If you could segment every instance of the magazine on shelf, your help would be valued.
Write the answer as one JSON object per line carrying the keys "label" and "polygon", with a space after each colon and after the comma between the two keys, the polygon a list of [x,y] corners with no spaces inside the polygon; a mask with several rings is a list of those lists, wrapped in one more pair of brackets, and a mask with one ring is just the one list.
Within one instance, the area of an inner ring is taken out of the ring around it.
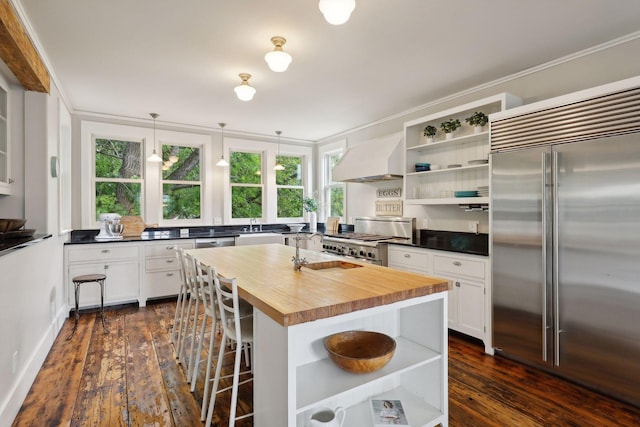
{"label": "magazine on shelf", "polygon": [[391,426],[389,425],[398,426],[410,427],[409,426],[405,411],[400,400],[384,399],[371,399],[370,404],[374,427]]}

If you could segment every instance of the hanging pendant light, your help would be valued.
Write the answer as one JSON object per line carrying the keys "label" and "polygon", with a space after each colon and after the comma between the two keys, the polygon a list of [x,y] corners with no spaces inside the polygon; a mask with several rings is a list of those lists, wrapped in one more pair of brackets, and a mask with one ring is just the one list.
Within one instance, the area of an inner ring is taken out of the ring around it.
{"label": "hanging pendant light", "polygon": [[226,125],[226,123],[218,123],[221,129],[222,152],[221,158],[219,160],[216,164],[216,166],[223,167],[228,167],[229,163],[225,160],[224,155],[224,128]]}
{"label": "hanging pendant light", "polygon": [[267,62],[270,69],[275,72],[285,72],[292,61],[292,57],[287,53],[283,51],[282,47],[286,42],[286,38],[279,36],[275,36],[271,38],[271,41],[275,46],[273,51],[268,52],[265,56],[265,61]]}
{"label": "hanging pendant light", "polygon": [[278,137],[278,149],[276,159],[276,165],[274,166],[274,170],[278,171],[285,170],[285,167],[280,163],[278,159],[279,155],[280,140],[280,136],[282,132],[283,131],[275,131]]}
{"label": "hanging pendant light", "polygon": [[147,158],[148,163],[149,162],[158,163],[162,163],[163,160],[156,150],[156,120],[159,115],[160,114],[154,113],[150,113],[151,118],[152,116],[153,122],[153,140],[154,146],[152,154]]}
{"label": "hanging pendant light", "polygon": [[355,0],[319,0],[319,9],[323,14],[327,22],[333,25],[341,25],[348,21],[352,12],[355,8]]}
{"label": "hanging pendant light", "polygon": [[240,73],[239,76],[242,81],[240,85],[235,87],[234,90],[236,94],[239,99],[244,101],[248,101],[252,99],[256,91],[256,89],[249,85],[248,80],[251,76],[251,75],[247,73]]}

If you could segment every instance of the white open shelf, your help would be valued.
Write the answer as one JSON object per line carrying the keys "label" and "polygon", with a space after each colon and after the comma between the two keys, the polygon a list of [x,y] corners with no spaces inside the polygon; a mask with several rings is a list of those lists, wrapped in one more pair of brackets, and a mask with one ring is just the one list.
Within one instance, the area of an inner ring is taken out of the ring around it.
{"label": "white open shelf", "polygon": [[396,337],[396,350],[390,362],[380,370],[365,374],[356,374],[345,371],[335,365],[330,359],[326,358],[297,367],[296,379],[297,385],[297,411],[302,412],[321,403],[326,399],[338,397],[341,393],[350,392],[359,387],[380,381],[392,375],[398,374],[413,368],[433,362],[441,359],[441,354],[428,348],[402,337]]}
{"label": "white open shelf", "polygon": [[452,198],[440,198],[418,199],[406,199],[406,204],[411,205],[452,205],[459,204],[463,205],[472,204],[488,204],[490,200],[489,197],[454,197]]}
{"label": "white open shelf", "polygon": [[445,139],[419,145],[411,147],[407,147],[407,152],[414,151],[421,152],[430,150],[444,145],[448,146],[452,146],[458,144],[468,143],[473,142],[486,141],[490,132],[488,130],[482,132],[459,136],[460,137],[454,137],[450,139]]}
{"label": "white open shelf", "polygon": [[488,163],[483,164],[473,165],[466,165],[458,167],[450,168],[445,168],[431,171],[415,172],[409,172],[405,174],[408,176],[424,176],[434,174],[446,173],[451,172],[458,172],[462,170],[468,170],[477,169],[488,168]]}

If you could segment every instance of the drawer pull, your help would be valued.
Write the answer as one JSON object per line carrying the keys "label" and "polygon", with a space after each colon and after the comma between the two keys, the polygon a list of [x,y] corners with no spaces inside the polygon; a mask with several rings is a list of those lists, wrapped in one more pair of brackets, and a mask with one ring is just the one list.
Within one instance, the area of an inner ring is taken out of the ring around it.
{"label": "drawer pull", "polygon": [[175,246],[169,245],[171,246],[166,246],[166,249],[169,250],[174,250],[175,248]]}
{"label": "drawer pull", "polygon": [[102,249],[104,250],[101,250],[101,253],[105,254],[110,253],[110,250],[106,249]]}
{"label": "drawer pull", "polygon": [[176,260],[174,259],[168,259],[167,258],[166,263],[172,263]]}
{"label": "drawer pull", "polygon": [[173,273],[167,273],[166,275],[167,277],[171,277],[175,274]]}
{"label": "drawer pull", "polygon": [[411,258],[411,255],[407,253],[408,254],[404,254],[404,257],[407,258]]}
{"label": "drawer pull", "polygon": [[460,285],[461,287],[460,282],[455,282],[455,286],[458,287],[460,287]]}
{"label": "drawer pull", "polygon": [[457,266],[461,266],[463,264],[459,261],[455,261],[454,260],[453,265]]}

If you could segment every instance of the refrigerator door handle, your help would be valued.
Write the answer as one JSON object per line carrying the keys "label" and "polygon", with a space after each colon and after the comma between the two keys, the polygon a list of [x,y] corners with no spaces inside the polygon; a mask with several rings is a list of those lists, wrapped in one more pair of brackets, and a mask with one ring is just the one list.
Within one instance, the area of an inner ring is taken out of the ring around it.
{"label": "refrigerator door handle", "polygon": [[547,194],[547,164],[548,152],[542,152],[541,155],[542,166],[541,170],[542,176],[541,185],[542,195],[541,199],[542,241],[542,284],[541,282],[542,290],[542,360],[547,362],[548,358],[547,332],[548,328],[547,315],[547,265],[546,261],[547,257],[547,232],[546,232],[548,224],[547,217],[548,213]]}
{"label": "refrigerator door handle", "polygon": [[552,238],[553,242],[552,282],[553,303],[554,341],[554,366],[560,366],[560,320],[559,309],[560,305],[559,300],[559,234],[558,224],[559,222],[558,191],[559,153],[553,150],[552,155],[552,168],[553,196],[556,201],[553,206],[553,234]]}

